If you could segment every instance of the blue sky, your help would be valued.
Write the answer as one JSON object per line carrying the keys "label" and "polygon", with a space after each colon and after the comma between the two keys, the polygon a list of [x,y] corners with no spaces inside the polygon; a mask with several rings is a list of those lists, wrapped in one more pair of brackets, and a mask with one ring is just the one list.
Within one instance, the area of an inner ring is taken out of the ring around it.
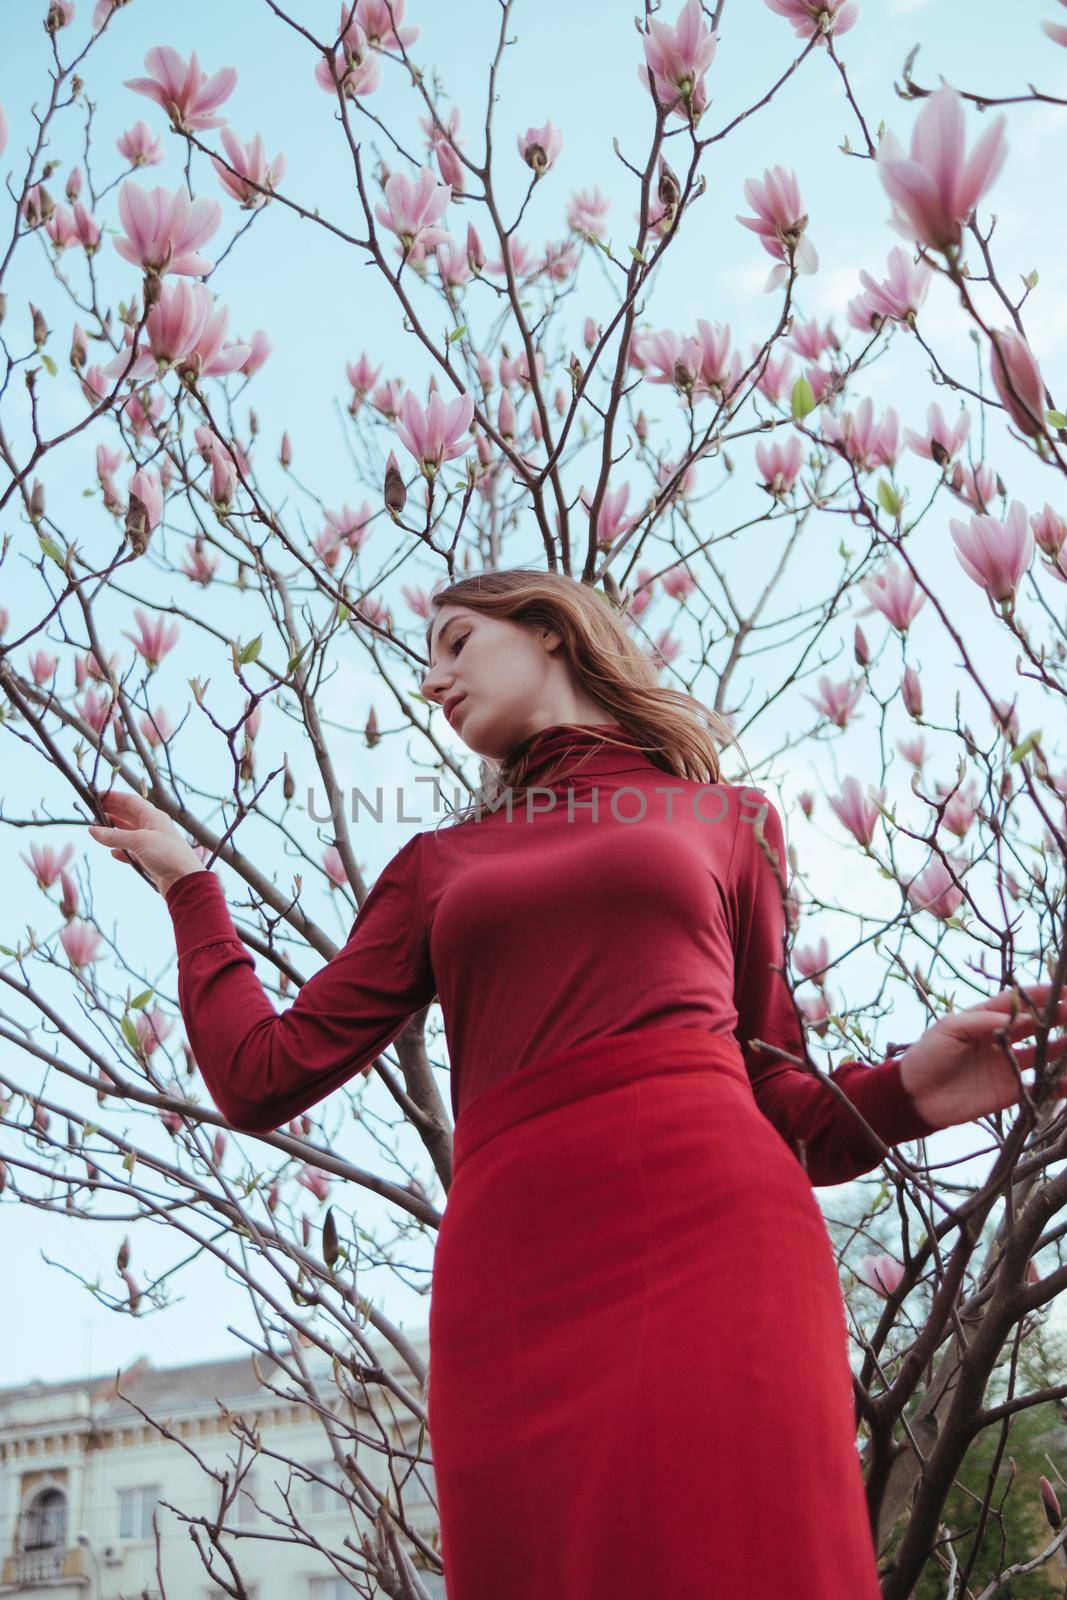
{"label": "blue sky", "polygon": [[[271,465],[283,427],[293,440],[295,476],[326,505],[380,503],[380,452],[353,461],[344,424],[345,363],[362,353],[422,391],[431,366],[402,326],[392,296],[355,251],[275,203],[210,280],[240,335],[265,327],[274,351],[235,409],[242,426],[250,402],[260,418],[262,473],[293,526],[319,531],[320,508]],[[742,182],[778,161],[797,170],[821,267],[797,286],[797,309],[846,333],[845,301],[858,292],[860,267],[880,277],[898,236],[888,225],[889,204],[870,164],[840,153],[842,138],[860,139],[831,63],[814,54],[768,110],[746,120],[706,163],[709,188],[657,280],[645,318],[655,328],[689,329],[697,316],[729,322],[743,352],[774,323],[779,300],[762,292],[771,260],[734,215],[746,211]],[[286,193],[357,232],[350,161],[329,98],[313,83],[314,54],[259,2],[132,0],[83,71],[94,110],[94,175],[102,187],[120,170],[113,140],[140,118],[163,136],[169,158],[141,180],[175,187],[182,174],[181,152],[159,109],[121,84],[143,72],[144,52],[159,42],[197,53],[206,69],[237,65],[240,80],[223,113],[243,140],[261,131],[269,154],[287,153]],[[630,7],[549,3],[516,6],[495,119],[500,193],[514,205],[526,179],[514,135],[550,116],[566,140],[557,168],[538,189],[518,237],[535,247],[563,235],[567,195],[595,183],[613,199],[608,233],[623,254],[636,207],[634,184],[612,152],[615,137],[629,160],[642,160],[651,124]],[[7,1331],[5,1382],[105,1370],[145,1352],[158,1364],[238,1352],[226,1324],[252,1329],[244,1293],[206,1265],[180,1278],[186,1299],[142,1324],[106,1312],[45,1255],[116,1285],[112,1261],[124,1224],[77,1227],[48,1214],[0,1206],[9,1272],[29,1313]],[[1039,30],[1057,5],[1020,0],[1009,17],[995,0],[863,4],[859,22],[839,46],[871,129],[883,118],[906,145],[917,107],[896,97],[892,85],[910,48],[921,41],[915,78],[995,94],[1022,92],[1027,83],[1067,96],[1067,54]],[[1062,110],[1010,108],[1008,166],[979,215],[996,214],[995,255],[1009,293],[1035,267],[1041,280],[1024,313],[1031,340],[1055,393],[1067,336],[1067,268],[1063,248]],[[873,723],[846,740],[788,752],[768,772],[805,867],[830,903],[847,902],[856,884],[854,856],[826,809],[808,826],[791,800],[802,786],[822,793],[878,755]],[[406,20],[424,28],[414,53],[463,112],[463,132],[477,150],[497,4],[473,0],[461,7],[411,5]],[[703,132],[720,126],[762,95],[797,53],[792,29],[755,0],[726,6]],[[364,660],[349,650],[322,691],[319,710],[336,722],[337,767],[346,785],[401,782],[422,750],[400,737],[369,754],[356,734],[372,704],[387,727],[396,727],[395,707]],[[105,859],[93,860],[98,914],[136,954],[145,977],[173,996],[172,937],[164,904]],[[24,4],[6,20],[0,95],[12,128],[0,171],[16,171],[31,132],[30,107],[48,96],[44,6]],[[61,378],[40,387],[49,432],[83,416],[81,396],[64,371],[72,316],[33,239],[22,245],[7,284],[10,328],[33,300],[52,325]],[[83,491],[91,484],[96,432],[50,459],[42,474],[56,522],[101,556],[115,547],[111,520]],[[990,631],[983,599],[960,573],[947,530],[960,505],[943,501],[922,530],[925,570],[942,584],[956,624],[988,642],[990,668],[1011,675],[1013,652]],[[953,402],[929,383],[926,359],[914,341],[899,340],[856,390],[919,428],[932,398]],[[223,653],[201,657],[190,627],[151,692],[177,722],[189,701],[187,677],[213,673],[220,705],[232,713],[240,702]],[[70,815],[70,800],[38,759],[8,737],[7,813]],[[28,923],[53,936],[59,930],[19,858],[32,832],[8,829],[3,849],[10,884],[1,942],[13,944]],[[929,328],[944,366],[973,382],[975,347],[940,282],[928,301]],[[927,616],[913,637],[927,692],[946,721],[958,683],[951,653]],[[1054,495],[1035,465],[994,424],[988,458],[1031,511]],[[415,96],[388,62],[372,108],[409,148],[423,149]],[[753,766],[781,746],[810,710],[797,691],[755,724],[743,742]],[[159,560],[140,577],[159,601],[190,596],[173,577],[189,534],[180,517],[157,540]],[[586,313],[602,318],[610,303],[597,258],[589,255],[567,314],[576,349]],[[845,535],[839,518],[815,529],[813,560],[795,573],[782,612],[819,589],[819,567]],[[254,603],[227,593],[197,603],[218,626],[249,639],[264,623]],[[183,753],[209,793],[221,793],[217,748],[192,717]],[[301,793],[315,778],[309,753],[285,727],[264,729],[262,763],[287,748]],[[384,1274],[366,1280],[388,1311],[413,1325],[425,1320],[425,1304]],[[741,596],[758,592],[767,547],[753,539],[730,556],[729,573]],[[82,117],[69,113],[54,134],[55,194],[82,147]],[[361,832],[356,852],[372,876],[403,841],[403,830],[379,828]],[[753,503],[750,472],[709,500],[704,515],[713,527]],[[110,302],[134,292],[137,278],[106,241],[98,259]],[[3,603],[40,607],[40,579],[9,557]],[[392,550],[388,523],[373,534],[361,572],[369,584]],[[156,1265],[174,1243],[137,1225],[135,1258]],[[643,401],[653,422],[668,432],[678,424],[670,396],[657,387]],[[134,600],[116,595],[102,607],[119,648]],[[928,465],[905,456],[901,475],[920,499],[932,486]],[[300,15],[324,37],[336,22],[338,5],[314,3]],[[224,226],[206,250],[214,260],[245,216],[226,200]],[[24,449],[26,421],[14,392],[6,404],[5,427]],[[321,893],[326,929],[340,940],[351,918]],[[422,626],[404,611],[396,582],[382,592],[417,643]],[[42,837],[92,855],[79,831],[50,828]],[[457,239],[471,215],[489,243],[481,214],[456,206],[446,220]],[[403,579],[428,586],[440,572],[416,556]],[[83,0],[62,49],[84,37],[92,4]],[[220,192],[202,159],[193,170],[197,193]],[[877,879],[863,890],[872,911],[891,904]],[[838,632],[846,653],[829,671],[845,676],[853,618]],[[530,538],[512,544],[510,564],[537,557]],[[368,149],[388,150],[379,130],[364,128]],[[759,660],[749,678],[754,704],[762,698]],[[988,124],[968,111],[969,144]],[[881,642],[885,625],[865,618],[868,637]],[[857,985],[871,987],[871,968],[855,964]],[[49,991],[68,1008],[71,990],[61,982]],[[28,530],[12,521],[18,547],[26,551]],[[885,689],[900,675],[890,649]],[[648,486],[626,470],[638,502]],[[115,225],[113,195],[102,215]]]}

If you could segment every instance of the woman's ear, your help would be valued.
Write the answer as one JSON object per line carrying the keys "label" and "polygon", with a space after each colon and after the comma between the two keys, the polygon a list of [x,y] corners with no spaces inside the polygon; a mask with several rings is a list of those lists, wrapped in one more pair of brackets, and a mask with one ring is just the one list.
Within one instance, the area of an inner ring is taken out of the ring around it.
{"label": "woman's ear", "polygon": [[546,651],[551,654],[562,645],[562,636],[554,630],[542,628],[541,631],[542,642]]}

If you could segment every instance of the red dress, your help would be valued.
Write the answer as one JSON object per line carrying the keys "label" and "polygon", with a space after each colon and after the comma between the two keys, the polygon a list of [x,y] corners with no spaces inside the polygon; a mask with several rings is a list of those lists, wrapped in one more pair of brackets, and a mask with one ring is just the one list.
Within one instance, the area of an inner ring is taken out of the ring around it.
{"label": "red dress", "polygon": [[[762,790],[728,784],[702,785],[662,772],[615,725],[543,729],[532,741],[534,796],[462,825],[414,835],[378,876],[343,947],[277,1015],[234,928],[214,872],[189,874],[166,892],[179,950],[178,996],[191,1046],[213,1100],[238,1130],[274,1130],[368,1066],[417,1011],[439,998],[450,1053],[455,1168],[436,1248],[430,1312],[430,1428],[449,1600],[594,1600],[746,1591],[762,1600],[878,1600],[879,1589],[856,1447],[845,1316],[829,1234],[811,1186],[841,1183],[878,1165],[880,1149],[831,1091],[773,1047],[808,1061],[802,1026],[782,973],[785,925],[778,880],[759,837],[787,871],[780,815]],[[891,1058],[873,1067],[845,1061],[830,1075],[886,1145],[930,1134]],[[542,781],[568,749],[572,763],[557,781]]]}

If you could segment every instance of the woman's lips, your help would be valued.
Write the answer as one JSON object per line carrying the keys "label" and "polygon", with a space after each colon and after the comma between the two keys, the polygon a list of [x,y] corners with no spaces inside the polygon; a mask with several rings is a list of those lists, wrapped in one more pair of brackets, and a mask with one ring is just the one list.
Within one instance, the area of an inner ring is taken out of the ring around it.
{"label": "woman's lips", "polygon": [[446,710],[446,718],[451,724],[457,710],[463,703],[466,697],[464,694],[452,700]]}

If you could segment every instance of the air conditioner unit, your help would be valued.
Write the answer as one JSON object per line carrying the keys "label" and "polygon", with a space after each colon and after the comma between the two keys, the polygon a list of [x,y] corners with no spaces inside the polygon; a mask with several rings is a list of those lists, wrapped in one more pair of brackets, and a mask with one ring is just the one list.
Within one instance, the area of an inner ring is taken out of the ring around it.
{"label": "air conditioner unit", "polygon": [[103,1549],[103,1560],[106,1567],[115,1567],[121,1565],[123,1560],[123,1554],[113,1546],[109,1545]]}

